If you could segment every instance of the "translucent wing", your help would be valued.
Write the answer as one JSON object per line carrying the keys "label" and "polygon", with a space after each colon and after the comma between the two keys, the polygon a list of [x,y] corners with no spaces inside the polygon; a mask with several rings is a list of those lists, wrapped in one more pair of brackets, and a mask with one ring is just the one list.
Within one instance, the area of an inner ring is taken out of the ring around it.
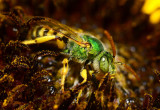
{"label": "translucent wing", "polygon": [[79,45],[83,47],[85,47],[89,46],[89,43],[84,41],[82,37],[78,35],[78,31],[75,30],[55,20],[49,18],[39,17],[36,17],[32,18],[26,23],[30,26],[30,30],[29,34],[28,39],[32,39],[36,38],[40,41],[39,39],[44,39],[44,36],[46,41],[49,39],[63,38],[64,37],[68,38],[69,40],[73,40],[75,42]]}

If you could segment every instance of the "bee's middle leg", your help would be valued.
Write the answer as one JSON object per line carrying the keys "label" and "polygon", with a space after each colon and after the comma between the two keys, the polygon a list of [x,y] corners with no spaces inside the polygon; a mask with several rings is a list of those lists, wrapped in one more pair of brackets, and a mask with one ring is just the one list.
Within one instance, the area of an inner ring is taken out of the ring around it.
{"label": "bee's middle leg", "polygon": [[[80,74],[83,79],[84,80],[80,83],[82,84],[86,82],[87,80],[87,70],[85,69],[83,69]],[[80,96],[81,96],[82,92],[83,89],[82,88],[78,94],[77,99],[77,104],[78,104]]]}
{"label": "bee's middle leg", "polygon": [[64,89],[65,79],[68,72],[69,67],[68,66],[68,59],[65,58],[62,62],[63,63],[63,67],[61,73],[62,77],[61,75],[61,89],[63,93],[64,91]]}

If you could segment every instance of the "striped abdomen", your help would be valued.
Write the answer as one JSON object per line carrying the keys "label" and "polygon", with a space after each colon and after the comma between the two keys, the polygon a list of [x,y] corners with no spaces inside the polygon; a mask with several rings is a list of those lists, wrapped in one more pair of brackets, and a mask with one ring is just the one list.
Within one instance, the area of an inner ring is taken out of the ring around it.
{"label": "striped abdomen", "polygon": [[30,28],[28,34],[28,35],[26,40],[21,43],[23,43],[28,45],[30,44],[34,44],[43,43],[51,40],[55,40],[55,39],[59,41],[59,40],[64,42],[62,43],[67,43],[69,39],[70,40],[71,40],[78,44],[79,46],[84,47],[90,47],[90,44],[88,42],[84,41],[82,37],[78,34],[76,33],[80,33],[75,30],[69,27],[54,20],[45,18],[46,19],[38,21],[30,22],[29,23]]}
{"label": "striped abdomen", "polygon": [[58,39],[56,38],[61,39],[65,36],[66,36],[67,32],[68,31],[65,31],[61,29],[56,29],[56,30],[48,26],[44,25],[39,25],[41,26],[37,26],[31,30],[31,38],[34,39],[38,38],[39,37],[43,37],[52,36],[53,38],[54,39]]}

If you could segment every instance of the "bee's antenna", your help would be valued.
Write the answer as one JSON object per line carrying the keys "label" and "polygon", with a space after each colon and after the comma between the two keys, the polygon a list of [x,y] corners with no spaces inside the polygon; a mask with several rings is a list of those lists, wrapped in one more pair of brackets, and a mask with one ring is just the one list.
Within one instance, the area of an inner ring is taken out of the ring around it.
{"label": "bee's antenna", "polygon": [[112,36],[111,36],[107,30],[104,30],[104,33],[108,39],[111,45],[113,53],[113,57],[115,60],[116,51],[115,44],[114,44]]}
{"label": "bee's antenna", "polygon": [[111,36],[107,30],[104,30],[104,33],[108,39],[111,45],[113,53],[113,61],[115,64],[119,64],[123,66],[135,76],[137,80],[141,80],[140,79],[136,72],[129,66],[124,63],[120,62],[114,62],[115,58],[116,52],[115,44],[114,44],[112,36]]}
{"label": "bee's antenna", "polygon": [[137,80],[141,80],[140,79],[136,72],[128,65],[124,63],[120,62],[114,62],[115,64],[119,64],[123,66],[136,77]]}

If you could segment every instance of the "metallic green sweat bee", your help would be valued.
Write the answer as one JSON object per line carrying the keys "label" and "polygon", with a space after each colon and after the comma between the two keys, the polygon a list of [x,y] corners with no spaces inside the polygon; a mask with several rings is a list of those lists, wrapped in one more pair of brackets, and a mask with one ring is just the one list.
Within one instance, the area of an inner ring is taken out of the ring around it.
{"label": "metallic green sweat bee", "polygon": [[[102,43],[96,38],[92,35],[88,33],[78,31],[69,27],[54,20],[49,18],[39,17],[33,17],[28,21],[29,29],[28,33],[27,38],[26,40],[22,41],[22,43],[27,45],[43,43],[48,41],[55,40],[57,43],[58,48],[60,48],[62,54],[68,55],[70,59],[75,61],[81,64],[88,65],[90,65],[94,71],[98,72],[109,73],[114,73],[115,70],[114,61],[113,62],[114,57],[110,53],[106,51]],[[61,85],[64,86],[65,79],[65,77],[68,71],[68,60],[64,59],[63,62],[64,65],[63,70],[62,74]],[[81,73],[81,75],[84,79],[83,83],[87,80],[87,76],[84,68]],[[64,91],[64,87],[63,88],[62,86],[62,91]],[[66,63],[67,65],[66,67],[65,65]]]}
{"label": "metallic green sweat bee", "polygon": [[70,58],[71,59],[77,62],[87,64],[85,63],[92,65],[93,69],[94,70],[100,72],[104,72],[104,73],[108,72],[112,73],[114,70],[113,56],[108,52],[105,49],[102,43],[96,38],[92,35],[88,33],[80,32],[65,25],[60,23],[59,22],[49,18],[39,17],[35,17],[30,20],[30,29],[28,33],[27,40],[23,41],[22,43],[27,45],[34,44],[44,43],[44,42],[52,40],[57,40],[57,44],[60,49],[62,49],[61,53],[64,54],[68,55]]}

